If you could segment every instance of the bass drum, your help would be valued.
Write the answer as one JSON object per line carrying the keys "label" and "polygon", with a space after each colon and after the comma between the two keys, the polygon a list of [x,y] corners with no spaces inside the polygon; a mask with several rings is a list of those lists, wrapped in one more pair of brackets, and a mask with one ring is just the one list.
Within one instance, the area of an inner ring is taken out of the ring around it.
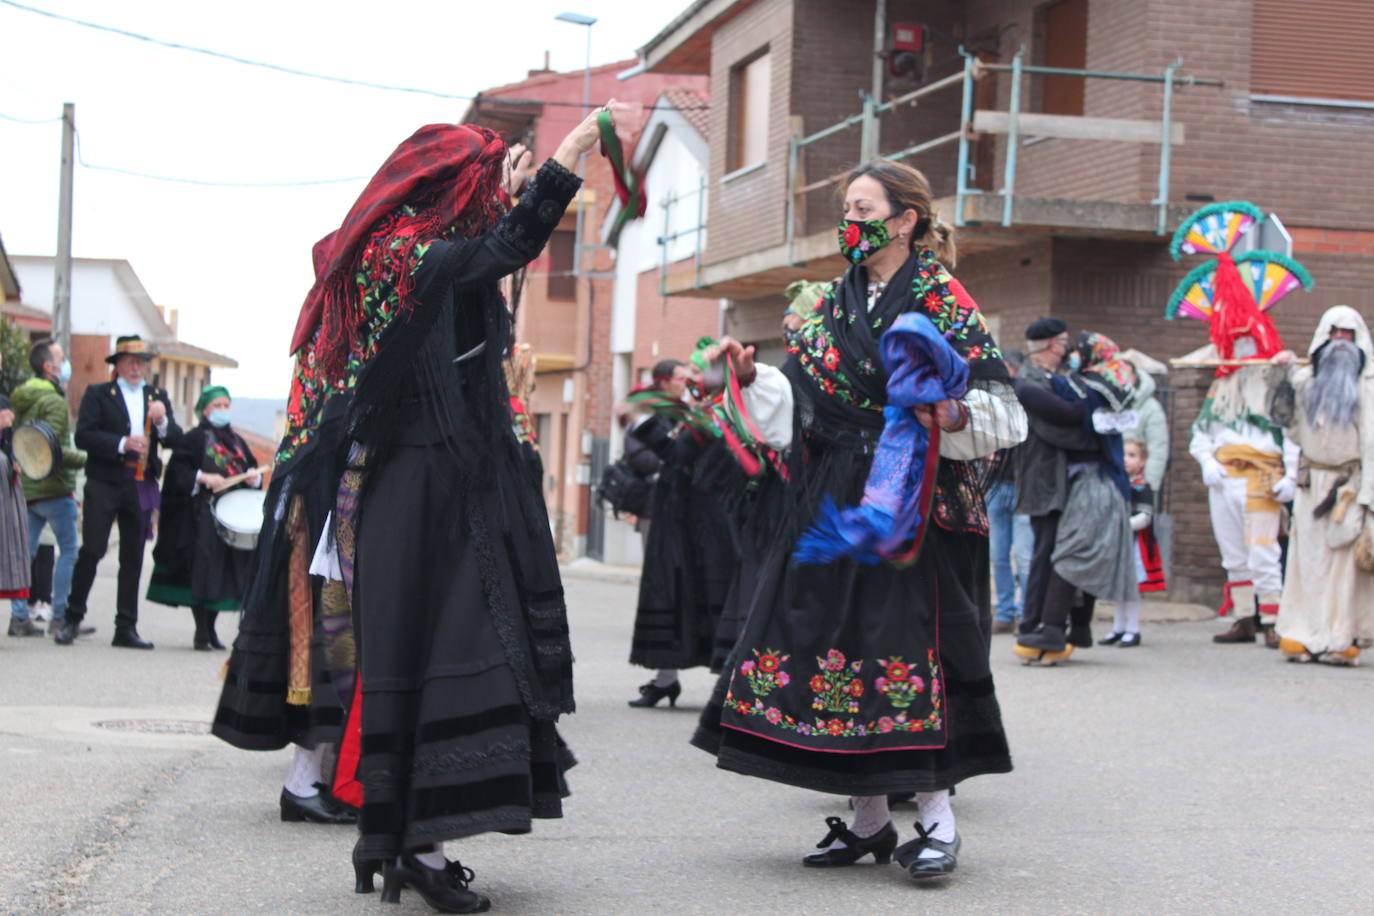
{"label": "bass drum", "polygon": [[12,439],[12,451],[25,477],[37,481],[46,480],[58,472],[61,466],[61,445],[55,432],[43,421],[37,420],[14,427]]}
{"label": "bass drum", "polygon": [[250,489],[238,489],[219,496],[212,507],[216,532],[224,542],[232,548],[251,551],[255,548],[264,518],[265,494],[262,490]]}

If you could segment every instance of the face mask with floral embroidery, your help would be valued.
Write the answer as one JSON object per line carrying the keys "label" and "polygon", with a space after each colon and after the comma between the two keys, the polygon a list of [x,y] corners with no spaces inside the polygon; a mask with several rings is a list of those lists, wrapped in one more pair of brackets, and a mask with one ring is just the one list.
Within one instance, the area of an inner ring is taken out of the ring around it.
{"label": "face mask with floral embroidery", "polygon": [[890,242],[892,238],[884,220],[874,219],[863,221],[843,219],[837,228],[840,253],[852,264],[859,264]]}

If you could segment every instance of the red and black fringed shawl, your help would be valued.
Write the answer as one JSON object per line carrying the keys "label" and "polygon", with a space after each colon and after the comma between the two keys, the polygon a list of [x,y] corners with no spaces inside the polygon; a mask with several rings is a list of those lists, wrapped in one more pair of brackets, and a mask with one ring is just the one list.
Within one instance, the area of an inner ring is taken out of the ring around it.
{"label": "red and black fringed shawl", "polygon": [[[379,230],[385,229],[389,241],[382,246],[390,273],[397,277],[397,291],[403,312],[410,306],[411,276],[408,263],[416,244],[439,237],[456,224],[465,223],[480,232],[494,224],[507,207],[502,185],[506,145],[494,132],[477,126],[438,124],[424,126],[397,147],[368,184],[340,226],[313,246],[313,259],[316,279],[301,309],[289,352],[296,353],[319,331],[315,354],[317,366],[329,380],[341,375],[363,319],[357,273],[364,247]],[[410,211],[398,210],[410,204]]]}

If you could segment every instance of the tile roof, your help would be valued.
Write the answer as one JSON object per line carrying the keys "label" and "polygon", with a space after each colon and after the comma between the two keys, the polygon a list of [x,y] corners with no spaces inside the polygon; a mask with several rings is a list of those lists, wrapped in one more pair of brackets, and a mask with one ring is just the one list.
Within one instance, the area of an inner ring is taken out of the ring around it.
{"label": "tile roof", "polygon": [[661,98],[678,109],[685,119],[705,138],[707,134],[709,109],[709,96],[704,92],[694,89],[671,87],[662,90]]}

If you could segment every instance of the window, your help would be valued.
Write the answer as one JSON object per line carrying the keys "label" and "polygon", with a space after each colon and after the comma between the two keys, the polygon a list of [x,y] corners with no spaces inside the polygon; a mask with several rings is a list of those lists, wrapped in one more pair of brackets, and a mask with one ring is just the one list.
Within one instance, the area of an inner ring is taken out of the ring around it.
{"label": "window", "polygon": [[[1087,22],[1087,0],[1062,0],[1041,9],[1042,61],[1043,66],[1082,70],[1086,68]],[[1047,114],[1083,116],[1084,112],[1084,98],[1085,78],[1077,76],[1048,75],[1043,77],[1040,111]]]}
{"label": "window", "polygon": [[576,234],[572,230],[557,230],[552,233],[548,246],[549,256],[549,266],[547,294],[550,299],[576,299],[576,279],[573,275]]}
{"label": "window", "polygon": [[732,172],[766,161],[769,121],[769,105],[771,68],[769,53],[765,50],[735,67],[731,72],[730,91],[730,114],[727,171]]}
{"label": "window", "polygon": [[1369,49],[1374,43],[1374,19],[1368,3],[1357,0],[1254,0],[1251,69],[1251,91],[1257,95],[1374,102],[1374,58]]}

